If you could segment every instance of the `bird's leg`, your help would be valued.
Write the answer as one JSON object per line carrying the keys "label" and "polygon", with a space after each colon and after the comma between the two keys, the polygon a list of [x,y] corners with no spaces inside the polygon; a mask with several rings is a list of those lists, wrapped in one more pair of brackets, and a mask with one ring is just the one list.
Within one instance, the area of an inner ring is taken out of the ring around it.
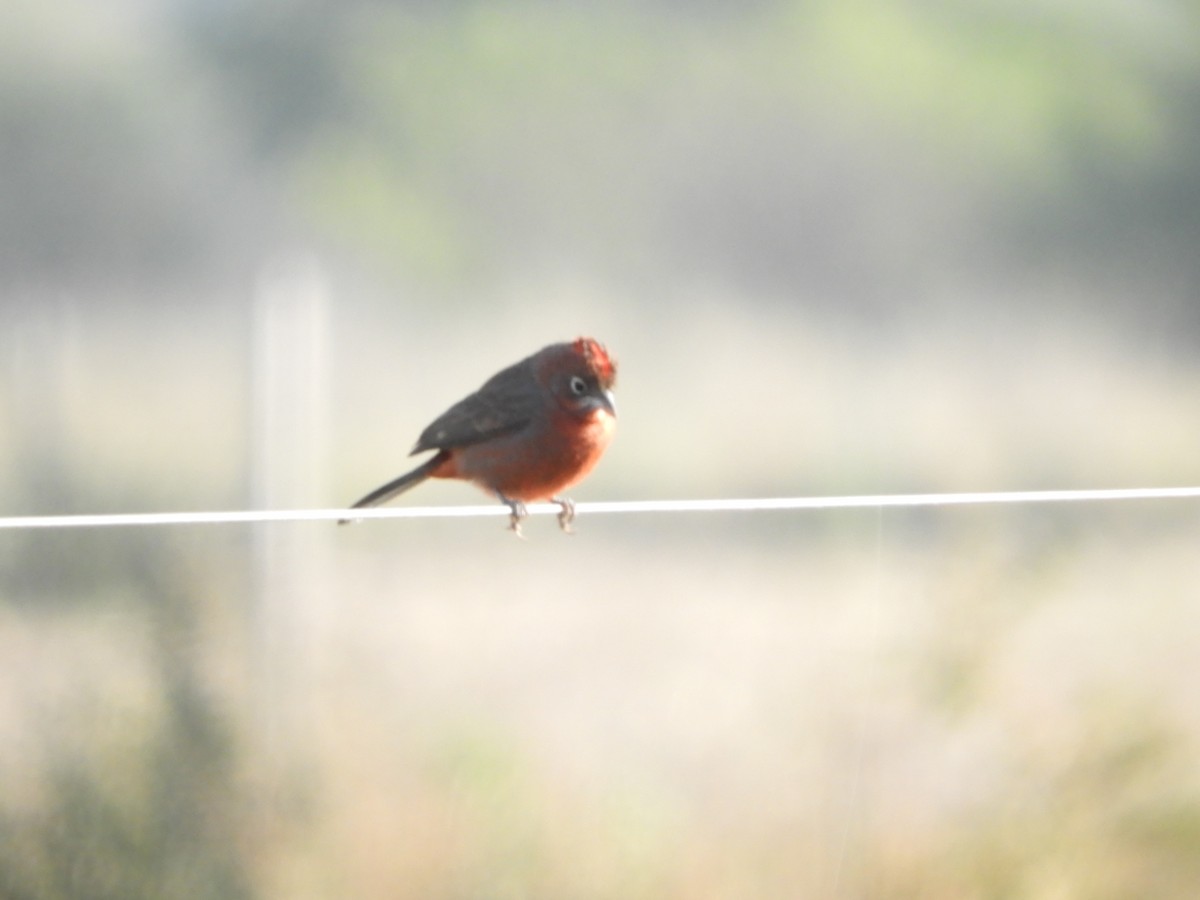
{"label": "bird's leg", "polygon": [[572,534],[573,530],[571,526],[575,516],[575,504],[569,497],[552,497],[551,501],[555,503],[561,508],[557,518],[562,531],[568,534]]}
{"label": "bird's leg", "polygon": [[509,529],[513,531],[518,537],[523,537],[521,530],[521,522],[528,514],[524,504],[521,501],[509,498],[497,492],[497,495],[502,502],[510,508],[510,520]]}

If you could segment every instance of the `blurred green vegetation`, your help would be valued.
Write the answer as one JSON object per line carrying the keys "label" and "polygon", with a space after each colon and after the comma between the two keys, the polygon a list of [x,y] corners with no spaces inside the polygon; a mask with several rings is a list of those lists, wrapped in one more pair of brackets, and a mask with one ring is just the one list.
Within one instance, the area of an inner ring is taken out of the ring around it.
{"label": "blurred green vegetation", "polygon": [[[276,467],[294,505],[333,506],[389,475],[422,424],[491,371],[543,342],[594,329],[622,360],[620,439],[581,497],[828,493],[1196,483],[1200,315],[1200,5],[1179,0],[1134,3],[759,0],[751,4],[329,1],[10,2],[0,16],[0,480],[5,514],[234,507],[269,501],[262,469]],[[584,520],[572,542],[535,523],[520,546],[487,520],[370,527],[0,533],[0,897],[571,897],[1190,898],[1200,877],[1200,724],[1193,697],[1200,631],[1195,511],[1191,503],[1115,507]],[[290,370],[294,432],[263,406],[262,369],[293,351],[297,333],[313,337],[312,368]],[[264,337],[263,300],[272,290],[322,296],[320,327]],[[463,502],[464,488],[436,485],[427,502]],[[265,435],[285,457],[261,461]]]}
{"label": "blurred green vegetation", "polygon": [[1013,5],[924,2],[772,3],[683,13],[669,2],[605,6],[532,3],[308,3],[126,5],[118,16],[77,3],[53,10],[20,2],[10,15],[0,102],[5,129],[1,223],[7,282],[91,283],[98,279],[199,278],[249,265],[278,242],[305,235],[338,243],[377,275],[426,287],[471,286],[563,260],[594,277],[672,279],[683,273],[776,294],[816,288],[881,311],[897,299],[884,288],[965,266],[1067,268],[1096,288],[1132,270],[1153,281],[1134,301],[1195,328],[1190,297],[1167,289],[1195,274],[1200,182],[1192,164],[1200,132],[1195,4],[1166,2],[1093,8],[1044,0]]}
{"label": "blurred green vegetation", "polygon": [[[91,565],[92,582],[75,588],[63,583],[64,560],[80,543],[66,534],[27,546],[40,561],[56,552],[60,572],[47,575],[36,563],[19,576],[6,566],[4,593],[24,614],[5,617],[3,629],[10,676],[21,680],[7,689],[5,732],[20,728],[0,765],[5,800],[0,805],[0,896],[7,898],[90,897],[105,898],[198,897],[227,898],[252,896],[242,845],[248,835],[244,807],[238,799],[238,781],[243,778],[233,726],[241,712],[229,697],[214,696],[207,647],[200,635],[214,610],[190,591],[205,581],[188,573],[166,535],[126,535],[82,554],[87,559],[108,559],[106,570]],[[83,608],[62,607],[72,595]]]}

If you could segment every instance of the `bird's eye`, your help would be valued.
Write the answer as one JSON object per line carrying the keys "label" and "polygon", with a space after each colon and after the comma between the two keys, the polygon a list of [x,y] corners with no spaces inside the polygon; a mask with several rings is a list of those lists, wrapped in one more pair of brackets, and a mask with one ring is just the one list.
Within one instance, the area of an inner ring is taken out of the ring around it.
{"label": "bird's eye", "polygon": [[574,375],[569,382],[570,391],[576,396],[581,396],[587,391],[587,385],[583,378]]}

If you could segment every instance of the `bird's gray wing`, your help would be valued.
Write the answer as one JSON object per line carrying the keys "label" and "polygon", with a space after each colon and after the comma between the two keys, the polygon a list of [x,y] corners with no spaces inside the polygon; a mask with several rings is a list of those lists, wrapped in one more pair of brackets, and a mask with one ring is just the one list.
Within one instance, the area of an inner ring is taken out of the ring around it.
{"label": "bird's gray wing", "polygon": [[532,368],[527,358],[501,371],[488,380],[480,389],[456,403],[429,425],[421,434],[411,453],[416,454],[432,449],[447,449],[466,446],[520,430],[531,421],[541,400],[541,389],[533,377]]}

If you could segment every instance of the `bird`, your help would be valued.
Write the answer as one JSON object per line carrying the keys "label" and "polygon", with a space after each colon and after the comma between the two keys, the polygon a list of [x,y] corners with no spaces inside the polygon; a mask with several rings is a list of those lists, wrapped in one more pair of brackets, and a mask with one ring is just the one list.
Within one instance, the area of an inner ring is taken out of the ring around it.
{"label": "bird", "polygon": [[[559,528],[570,534],[576,506],[563,492],[589,475],[611,442],[616,424],[615,382],[618,365],[602,343],[588,336],[573,341],[551,344],[493,375],[478,390],[451,406],[422,431],[409,455],[435,451],[430,458],[358,500],[351,509],[377,506],[431,478],[464,479],[496,497],[510,509],[509,528],[521,537],[521,521],[528,515],[524,503],[549,500],[559,505]],[[343,518],[342,525],[356,520]]]}

